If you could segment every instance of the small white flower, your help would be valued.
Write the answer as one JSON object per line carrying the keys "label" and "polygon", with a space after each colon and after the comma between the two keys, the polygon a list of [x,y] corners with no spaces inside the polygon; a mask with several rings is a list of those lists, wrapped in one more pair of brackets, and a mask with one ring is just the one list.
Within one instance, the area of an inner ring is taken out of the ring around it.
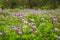
{"label": "small white flower", "polygon": [[44,18],[41,18],[41,20],[44,20]]}
{"label": "small white flower", "polygon": [[27,28],[29,26],[24,25],[23,28]]}
{"label": "small white flower", "polygon": [[45,23],[41,23],[40,26],[46,25],[45,24]]}
{"label": "small white flower", "polygon": [[22,19],[24,22],[25,23],[27,24],[29,22],[25,19]]}
{"label": "small white flower", "polygon": [[31,21],[34,21],[34,19],[31,19]]}

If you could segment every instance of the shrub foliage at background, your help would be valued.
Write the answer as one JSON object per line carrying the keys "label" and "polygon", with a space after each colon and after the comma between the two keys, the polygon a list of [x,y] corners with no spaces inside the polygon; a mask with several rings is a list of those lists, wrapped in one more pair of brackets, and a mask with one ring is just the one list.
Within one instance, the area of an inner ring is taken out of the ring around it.
{"label": "shrub foliage at background", "polygon": [[60,0],[0,0],[0,7],[4,6],[2,7],[7,8],[19,8],[17,7],[22,8],[40,8],[45,9],[43,8],[50,9],[54,8],[53,9],[55,8],[59,8],[60,6]]}

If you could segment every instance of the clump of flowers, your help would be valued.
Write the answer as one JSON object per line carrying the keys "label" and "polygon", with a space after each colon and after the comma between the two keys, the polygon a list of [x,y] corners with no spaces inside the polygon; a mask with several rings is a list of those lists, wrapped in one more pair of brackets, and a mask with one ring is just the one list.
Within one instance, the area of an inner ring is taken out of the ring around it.
{"label": "clump of flowers", "polygon": [[31,28],[36,28],[36,24],[33,23],[29,23],[29,26],[33,27]]}
{"label": "clump of flowers", "polygon": [[34,34],[38,34],[38,31],[36,30],[33,31]]}
{"label": "clump of flowers", "polygon": [[21,15],[18,13],[14,15],[17,16],[19,17]]}
{"label": "clump of flowers", "polygon": [[18,30],[18,34],[22,35],[23,34],[22,30]]}
{"label": "clump of flowers", "polygon": [[13,30],[16,30],[16,27],[15,26],[11,26],[12,31]]}
{"label": "clump of flowers", "polygon": [[59,29],[58,28],[54,28],[54,31],[57,32],[58,32]]}
{"label": "clump of flowers", "polygon": [[6,24],[6,21],[4,20],[3,19],[2,24]]}
{"label": "clump of flowers", "polygon": [[54,18],[54,15],[50,14],[49,13],[50,18]]}
{"label": "clump of flowers", "polygon": [[58,19],[57,18],[53,18],[52,24],[53,22],[53,24],[57,24],[58,23]]}
{"label": "clump of flowers", "polygon": [[7,34],[9,32],[6,30],[4,30],[4,33]]}
{"label": "clump of flowers", "polygon": [[22,28],[22,24],[19,24],[17,28],[17,29],[21,29]]}
{"label": "clump of flowers", "polygon": [[0,32],[0,36],[1,35],[4,33]]}
{"label": "clump of flowers", "polygon": [[21,19],[23,20],[23,22],[27,24],[28,23],[27,19],[23,19],[25,18]]}

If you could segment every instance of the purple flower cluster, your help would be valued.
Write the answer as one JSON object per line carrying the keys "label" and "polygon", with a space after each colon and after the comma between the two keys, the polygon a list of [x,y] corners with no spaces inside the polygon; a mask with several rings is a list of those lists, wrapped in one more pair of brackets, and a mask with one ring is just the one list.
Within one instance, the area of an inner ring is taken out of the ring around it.
{"label": "purple flower cluster", "polygon": [[60,36],[57,37],[60,39]]}
{"label": "purple flower cluster", "polygon": [[48,15],[52,18],[53,18],[55,17],[51,14]]}
{"label": "purple flower cluster", "polygon": [[58,23],[58,19],[57,18],[53,18],[52,24],[53,22],[53,24],[57,24]]}
{"label": "purple flower cluster", "polygon": [[38,34],[38,31],[36,30],[33,31],[34,34]]}
{"label": "purple flower cluster", "polygon": [[16,30],[16,27],[15,26],[11,26],[12,31],[13,30]]}
{"label": "purple flower cluster", "polygon": [[4,30],[4,33],[7,34],[9,32],[6,30]]}
{"label": "purple flower cluster", "polygon": [[52,18],[52,23],[55,24],[59,23],[58,22],[58,19],[56,18],[51,14],[48,15]]}
{"label": "purple flower cluster", "polygon": [[21,15],[18,13],[14,15],[17,16],[19,17]]}
{"label": "purple flower cluster", "polygon": [[17,17],[16,16],[20,18],[24,18],[23,17],[20,13],[16,13],[12,14],[13,17]]}
{"label": "purple flower cluster", "polygon": [[23,33],[21,29],[19,31],[18,29],[18,34],[22,35]]}
{"label": "purple flower cluster", "polygon": [[22,30],[21,29],[22,25],[20,23],[17,28],[15,26],[11,26],[12,31],[13,30],[17,30],[18,32],[18,34],[23,34]]}
{"label": "purple flower cluster", "polygon": [[17,28],[18,34],[22,35],[23,34],[22,29],[21,31],[22,25],[20,23]]}
{"label": "purple flower cluster", "polygon": [[5,34],[9,33],[8,32],[7,30],[4,30],[4,32],[0,32],[0,35]]}
{"label": "purple flower cluster", "polygon": [[4,33],[0,32],[0,36],[1,35]]}
{"label": "purple flower cluster", "polygon": [[36,24],[33,23],[29,23],[29,26],[33,27],[31,28],[36,28]]}
{"label": "purple flower cluster", "polygon": [[54,31],[57,32],[58,32],[59,29],[58,28],[54,28]]}

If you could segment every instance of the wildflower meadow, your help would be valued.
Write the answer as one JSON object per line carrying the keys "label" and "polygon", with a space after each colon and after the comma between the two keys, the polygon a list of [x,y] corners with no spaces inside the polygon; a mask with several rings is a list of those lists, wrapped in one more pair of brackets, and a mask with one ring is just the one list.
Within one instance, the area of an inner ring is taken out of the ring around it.
{"label": "wildflower meadow", "polygon": [[22,10],[18,9],[11,9],[13,10],[9,9],[11,10],[5,10],[1,12],[0,13],[0,40],[60,40],[60,9],[50,10],[42,10],[28,9],[20,9]]}

